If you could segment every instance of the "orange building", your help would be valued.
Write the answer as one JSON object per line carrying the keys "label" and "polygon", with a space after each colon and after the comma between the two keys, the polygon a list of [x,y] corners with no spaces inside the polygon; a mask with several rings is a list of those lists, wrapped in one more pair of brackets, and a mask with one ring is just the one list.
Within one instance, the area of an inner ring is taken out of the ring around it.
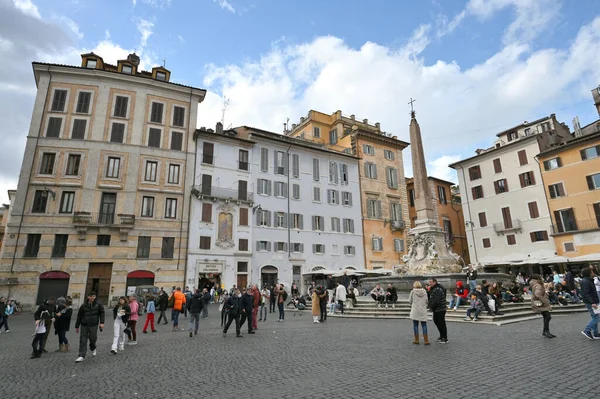
{"label": "orange building", "polygon": [[357,120],[354,115],[344,116],[340,110],[330,115],[311,110],[306,117],[301,117],[299,124],[292,124],[286,132],[288,136],[298,137],[322,144],[328,148],[359,156],[359,175],[361,195],[361,203],[365,253],[365,268],[371,269],[388,268],[398,265],[406,252],[405,235],[409,223],[408,202],[404,174],[402,150],[410,144],[399,139],[393,134],[382,131],[379,123],[369,124],[368,119]]}
{"label": "orange building", "polygon": [[[470,264],[470,259],[466,234],[465,223],[462,212],[462,206],[459,193],[456,184],[430,176],[428,177],[430,188],[434,202],[434,213],[437,217],[440,225],[446,234],[446,242],[450,242],[452,252],[461,256],[465,264]],[[416,210],[414,202],[414,182],[412,178],[406,178],[407,190],[409,201],[409,215],[411,223],[411,228],[415,226],[416,214]]]}

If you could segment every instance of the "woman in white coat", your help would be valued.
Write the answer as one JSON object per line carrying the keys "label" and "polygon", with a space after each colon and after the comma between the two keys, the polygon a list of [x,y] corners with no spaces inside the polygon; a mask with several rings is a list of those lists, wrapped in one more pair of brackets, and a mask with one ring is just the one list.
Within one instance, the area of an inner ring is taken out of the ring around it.
{"label": "woman in white coat", "polygon": [[421,324],[424,341],[424,345],[429,345],[427,325],[427,307],[428,299],[426,290],[422,288],[422,284],[418,281],[414,281],[413,288],[409,295],[409,302],[411,306],[410,317],[413,321],[414,337],[413,344],[419,344],[419,323]]}
{"label": "woman in white coat", "polygon": [[341,313],[343,316],[344,312],[344,302],[346,301],[346,297],[347,293],[346,289],[343,285],[338,282],[337,287],[335,292],[335,296],[337,300],[340,307]]}

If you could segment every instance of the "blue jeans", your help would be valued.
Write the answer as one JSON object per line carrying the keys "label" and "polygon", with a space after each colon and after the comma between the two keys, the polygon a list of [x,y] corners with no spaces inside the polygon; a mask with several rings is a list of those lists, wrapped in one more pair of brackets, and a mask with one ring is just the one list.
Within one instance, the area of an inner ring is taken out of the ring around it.
{"label": "blue jeans", "polygon": [[[265,304],[264,303],[260,306],[259,315],[259,320],[267,320],[267,308]],[[263,315],[264,313],[264,317]]]}
{"label": "blue jeans", "polygon": [[428,333],[427,327],[427,323],[426,321],[422,321],[420,322],[416,320],[413,320],[413,323],[414,335],[418,335],[419,333],[419,323],[421,324],[423,335],[427,335]]}
{"label": "blue jeans", "polygon": [[597,335],[599,334],[598,329],[598,324],[600,321],[600,314],[594,312],[594,308],[590,304],[586,304],[586,307],[590,313],[592,317],[591,321],[590,321],[583,331],[588,332],[592,332],[593,335]]}
{"label": "blue jeans", "polygon": [[172,313],[173,328],[178,326],[178,319],[181,312],[177,310],[173,310]]}
{"label": "blue jeans", "polygon": [[477,280],[471,280],[470,282],[469,280],[469,284],[470,290],[471,292],[475,290],[477,285]]}
{"label": "blue jeans", "polygon": [[471,312],[474,312],[474,316],[476,319],[481,312],[481,308],[470,308],[468,309],[467,310],[467,317],[471,317]]}
{"label": "blue jeans", "polygon": [[284,320],[285,313],[284,308],[284,304],[283,302],[279,302],[278,304],[279,316],[279,320]]}
{"label": "blue jeans", "polygon": [[458,308],[461,304],[466,304],[467,302],[468,301],[464,298],[456,296],[453,296],[453,297],[450,302],[449,306],[450,308],[454,307]]}
{"label": "blue jeans", "polygon": [[58,336],[59,344],[67,344],[69,343],[67,338],[66,335],[66,329],[57,329],[56,331]]}

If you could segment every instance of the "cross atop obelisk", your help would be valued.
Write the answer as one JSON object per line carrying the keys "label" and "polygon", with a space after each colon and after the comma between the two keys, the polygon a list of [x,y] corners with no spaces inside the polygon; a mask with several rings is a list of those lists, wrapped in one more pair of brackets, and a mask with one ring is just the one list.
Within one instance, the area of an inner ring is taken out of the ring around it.
{"label": "cross atop obelisk", "polygon": [[414,112],[413,104],[416,100],[417,99],[412,99],[412,96],[408,104],[412,105],[411,106],[411,116]]}

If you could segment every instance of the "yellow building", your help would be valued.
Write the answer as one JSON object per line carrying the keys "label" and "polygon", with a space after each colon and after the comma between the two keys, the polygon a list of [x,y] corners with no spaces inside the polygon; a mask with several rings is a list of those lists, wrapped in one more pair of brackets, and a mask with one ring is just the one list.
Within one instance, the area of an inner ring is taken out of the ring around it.
{"label": "yellow building", "polygon": [[395,135],[382,131],[379,123],[369,124],[368,120],[357,120],[354,115],[344,116],[340,110],[330,115],[311,110],[306,117],[301,117],[299,123],[288,126],[287,135],[320,143],[331,149],[359,156],[359,175],[363,224],[365,257],[365,268],[371,269],[390,268],[399,264],[406,250],[405,235],[409,220],[402,151],[410,144],[398,139]]}
{"label": "yellow building", "polygon": [[[551,235],[555,241],[557,255],[568,257],[571,263],[600,261],[600,131],[595,127],[593,132],[577,136],[566,144],[544,151],[537,156],[541,170],[552,220]],[[590,125],[581,130],[590,131]],[[533,242],[535,237],[531,236]]]}
{"label": "yellow building", "polygon": [[[434,213],[438,218],[440,226],[446,234],[446,242],[451,244],[452,252],[461,256],[466,265],[470,262],[466,233],[465,222],[463,218],[461,201],[460,196],[456,188],[456,184],[430,176],[428,177],[430,188],[434,202]],[[415,227],[416,214],[416,210],[414,202],[414,182],[412,178],[406,178],[407,191],[409,199],[409,215],[411,223],[410,228]]]}
{"label": "yellow building", "polygon": [[204,98],[206,90],[171,83],[169,70],[158,66],[149,71],[139,70],[139,56],[133,54],[113,65],[106,63],[98,54],[83,54],[80,67],[34,62],[33,69],[37,92],[16,194],[6,231],[0,267],[0,295],[18,298],[27,308],[51,296],[71,295],[82,300],[88,291],[96,291],[100,300],[107,305],[127,292],[128,288],[146,284],[169,287],[183,284],[186,261],[190,189],[193,183],[193,171],[195,150],[193,138],[198,105]]}

